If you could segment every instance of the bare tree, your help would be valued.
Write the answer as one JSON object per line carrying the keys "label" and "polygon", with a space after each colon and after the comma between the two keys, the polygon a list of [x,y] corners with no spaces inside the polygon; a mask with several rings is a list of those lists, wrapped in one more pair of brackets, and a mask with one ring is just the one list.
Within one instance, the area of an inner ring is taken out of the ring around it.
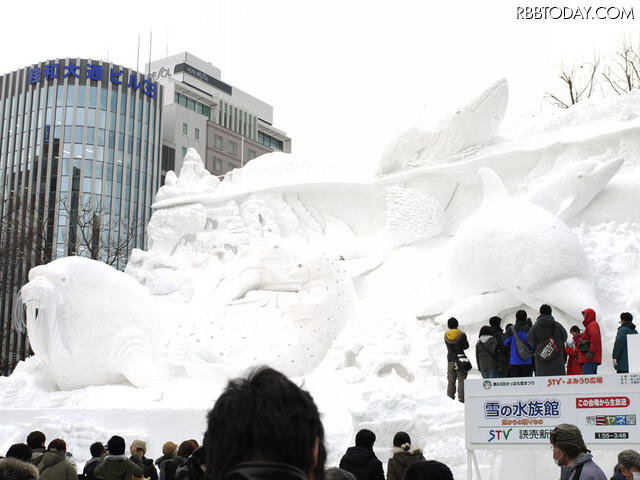
{"label": "bare tree", "polygon": [[562,68],[560,78],[564,84],[568,98],[562,99],[563,95],[557,95],[547,91],[545,98],[551,103],[561,108],[567,108],[592,95],[596,82],[596,74],[598,70],[600,62],[600,58],[594,58],[593,62],[584,63],[576,67],[570,69]]}
{"label": "bare tree", "polygon": [[640,52],[634,48],[632,43],[624,39],[619,49],[614,55],[611,64],[607,66],[605,70],[602,74],[607,83],[616,94],[620,95],[631,91],[636,88],[640,88]]}

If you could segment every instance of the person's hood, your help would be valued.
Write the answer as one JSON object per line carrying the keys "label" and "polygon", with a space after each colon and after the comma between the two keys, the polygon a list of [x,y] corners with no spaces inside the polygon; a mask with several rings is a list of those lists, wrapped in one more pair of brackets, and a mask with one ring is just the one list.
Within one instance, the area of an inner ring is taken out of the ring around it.
{"label": "person's hood", "polygon": [[412,463],[416,461],[416,457],[421,458],[423,457],[421,449],[417,447],[415,447],[407,451],[397,447],[393,447],[393,458],[405,468]]}
{"label": "person's hood", "polygon": [[127,456],[125,454],[121,455],[108,455],[104,457],[104,462],[95,468],[100,468],[102,467],[108,476],[121,476],[128,470],[129,460]]}
{"label": "person's hood", "polygon": [[307,477],[303,471],[295,466],[281,463],[269,462],[244,462],[238,464],[225,476],[225,480],[307,480]]}
{"label": "person's hood", "polygon": [[445,334],[445,340],[450,343],[457,343],[460,339],[462,337],[462,333],[461,330],[457,329],[449,329]]}
{"label": "person's hood", "polygon": [[582,313],[584,316],[583,324],[585,327],[589,324],[596,320],[596,314],[594,310],[590,308],[588,308],[584,310],[583,309]]}
{"label": "person's hood", "polygon": [[364,447],[355,446],[348,448],[343,458],[343,461],[353,466],[358,467],[365,465],[372,457],[376,457],[373,451]]}
{"label": "person's hood", "polygon": [[35,465],[27,462],[24,462],[15,458],[5,458],[0,460],[0,478],[19,480],[26,480],[37,479],[39,476],[38,470]]}
{"label": "person's hood", "polygon": [[145,457],[143,456],[141,460],[142,460],[142,463],[146,466],[153,465],[153,460]]}
{"label": "person's hood", "polygon": [[585,453],[585,454],[578,458],[570,468],[574,469],[578,466],[587,462],[591,460],[593,457],[591,453]]}
{"label": "person's hood", "polygon": [[492,339],[495,339],[495,337],[491,335],[483,335],[479,337],[480,342],[485,343],[486,343]]}
{"label": "person's hood", "polygon": [[624,322],[619,328],[625,327],[631,330],[636,330],[636,328],[635,324],[631,321],[632,322]]}
{"label": "person's hood", "polygon": [[541,327],[546,327],[551,326],[554,324],[555,320],[553,316],[549,315],[541,314],[537,319],[537,324]]}
{"label": "person's hood", "polygon": [[42,457],[40,463],[44,465],[45,467],[49,467],[65,460],[65,452],[61,452],[47,451]]}

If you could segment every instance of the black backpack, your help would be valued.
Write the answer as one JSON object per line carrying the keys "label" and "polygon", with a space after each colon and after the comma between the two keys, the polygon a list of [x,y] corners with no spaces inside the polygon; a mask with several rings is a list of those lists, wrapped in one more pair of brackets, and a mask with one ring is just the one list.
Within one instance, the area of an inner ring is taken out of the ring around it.
{"label": "black backpack", "polygon": [[546,362],[550,361],[556,357],[560,351],[560,347],[558,346],[553,338],[556,332],[556,323],[554,319],[553,332],[552,336],[548,337],[544,342],[538,345],[535,351],[535,358],[542,362]]}

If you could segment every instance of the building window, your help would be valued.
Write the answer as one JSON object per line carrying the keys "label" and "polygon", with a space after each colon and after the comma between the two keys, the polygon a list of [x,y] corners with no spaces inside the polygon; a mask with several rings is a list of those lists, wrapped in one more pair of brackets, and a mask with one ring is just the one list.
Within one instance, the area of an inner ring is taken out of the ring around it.
{"label": "building window", "polygon": [[219,135],[215,134],[215,148],[220,149],[218,150],[223,150],[223,137]]}
{"label": "building window", "polygon": [[248,149],[248,159],[251,160],[255,158],[257,156],[255,151],[251,149]]}
{"label": "building window", "polygon": [[187,148],[186,147],[182,147],[182,158],[184,158],[185,157],[187,152]]}
{"label": "building window", "polygon": [[222,173],[222,160],[219,158],[215,157],[213,158],[214,162],[214,170],[220,173]]}
{"label": "building window", "polygon": [[184,135],[188,135],[188,125],[185,123],[184,122],[182,128],[182,132]]}
{"label": "building window", "polygon": [[228,150],[231,155],[237,156],[238,152],[238,147],[237,143],[233,141],[229,141],[229,145]]}
{"label": "building window", "polygon": [[227,165],[227,172],[231,171],[236,168],[236,165],[230,162],[228,162]]}
{"label": "building window", "polygon": [[199,130],[200,129],[196,128],[195,129],[194,135],[196,140],[199,140]]}

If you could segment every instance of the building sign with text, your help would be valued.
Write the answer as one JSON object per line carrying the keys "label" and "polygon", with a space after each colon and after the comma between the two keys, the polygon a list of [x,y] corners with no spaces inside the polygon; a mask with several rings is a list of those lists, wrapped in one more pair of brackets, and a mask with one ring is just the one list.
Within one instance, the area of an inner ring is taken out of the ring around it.
{"label": "building sign with text", "polygon": [[466,380],[465,385],[466,445],[468,449],[498,448],[505,445],[549,445],[549,432],[558,424],[567,423],[576,425],[582,432],[587,445],[640,443],[640,428],[636,419],[640,404],[640,374],[604,374],[597,375]]}

